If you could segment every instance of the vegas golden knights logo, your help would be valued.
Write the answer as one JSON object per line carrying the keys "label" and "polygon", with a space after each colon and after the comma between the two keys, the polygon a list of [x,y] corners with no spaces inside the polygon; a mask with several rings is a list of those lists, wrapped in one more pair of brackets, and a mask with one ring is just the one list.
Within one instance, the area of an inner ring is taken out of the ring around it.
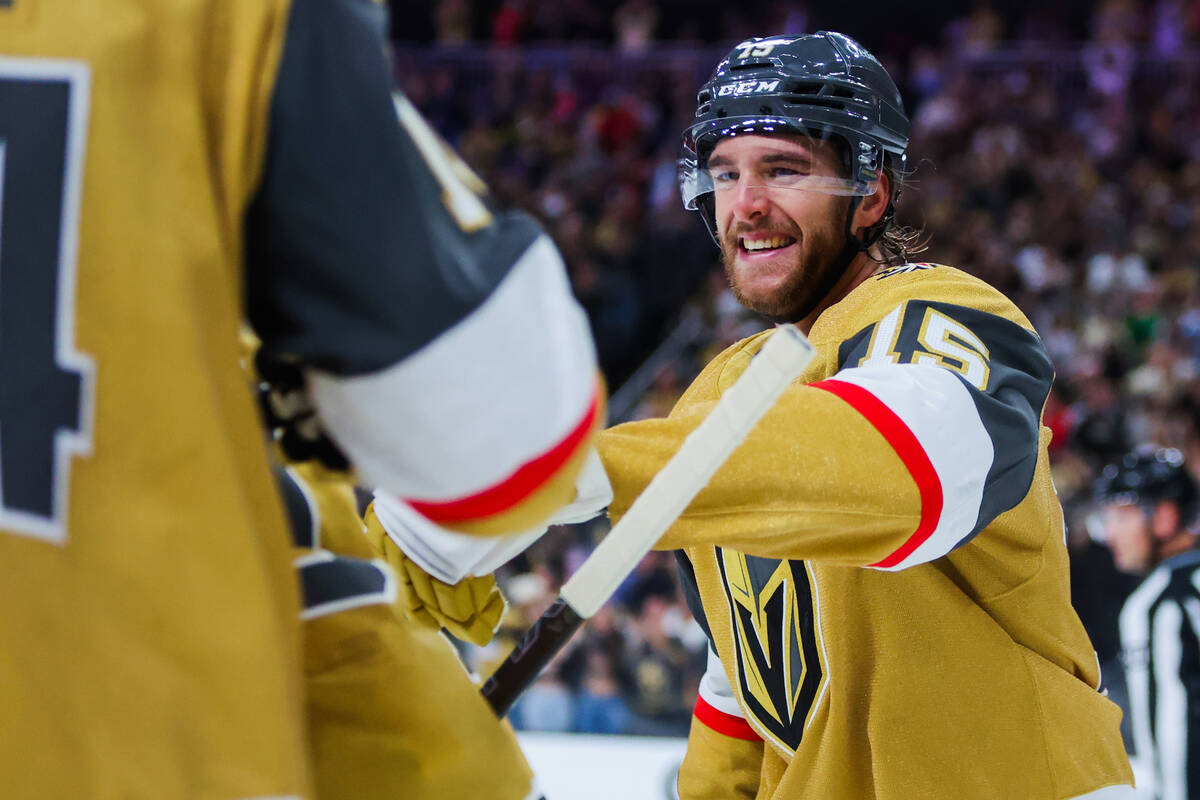
{"label": "vegas golden knights logo", "polygon": [[811,714],[824,689],[826,678],[815,618],[812,588],[804,562],[763,558],[717,548],[717,560],[730,607],[739,690],[745,707],[762,727],[793,751],[798,747]]}

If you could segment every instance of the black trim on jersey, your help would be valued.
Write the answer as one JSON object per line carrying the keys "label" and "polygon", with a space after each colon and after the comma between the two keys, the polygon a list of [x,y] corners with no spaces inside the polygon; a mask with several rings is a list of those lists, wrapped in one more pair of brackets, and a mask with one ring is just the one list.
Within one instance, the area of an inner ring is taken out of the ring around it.
{"label": "black trim on jersey", "polygon": [[715,645],[700,595],[694,567],[691,561],[683,550],[675,550],[674,554],[676,559],[679,578],[687,605],[693,617],[708,638],[711,647],[715,653]]}
{"label": "black trim on jersey", "polygon": [[385,11],[370,0],[293,0],[271,107],[264,173],[247,218],[247,304],[250,318],[267,351],[341,376],[363,374],[386,368],[417,350],[469,314],[487,298],[541,231],[531,218],[518,214],[496,215],[496,223],[470,235],[463,232],[442,204],[442,188],[398,119],[393,101],[391,71],[384,51]]}
{"label": "black trim on jersey", "polygon": [[299,570],[304,610],[311,616],[322,615],[322,607],[328,607],[328,614],[338,610],[345,606],[358,606],[374,601],[385,602],[387,598],[388,575],[380,564],[357,558],[337,556],[328,560],[311,562],[302,565]]}
{"label": "black trim on jersey", "polygon": [[311,549],[319,546],[319,512],[313,507],[309,498],[294,476],[284,468],[274,467],[273,472],[281,494],[294,544],[298,547]]}
{"label": "black trim on jersey", "polygon": [[[985,391],[981,391],[958,375],[969,392],[994,448],[993,461],[985,480],[985,487],[976,524],[959,545],[968,541],[998,516],[1020,503],[1029,491],[1037,464],[1041,413],[1054,377],[1054,369],[1039,337],[1034,333],[1007,319],[972,308],[949,303],[909,300],[906,304],[894,349],[903,363],[911,363],[917,355],[929,353],[920,343],[918,335],[928,309],[933,309],[969,329],[988,348],[987,361],[990,371]],[[845,341],[839,349],[839,369],[856,367],[866,355],[876,325],[872,324]]]}
{"label": "black trim on jersey", "polygon": [[883,268],[876,272],[873,276],[875,280],[881,280],[898,275],[905,274],[916,271],[935,269],[939,265],[929,262],[910,262],[904,264]]}

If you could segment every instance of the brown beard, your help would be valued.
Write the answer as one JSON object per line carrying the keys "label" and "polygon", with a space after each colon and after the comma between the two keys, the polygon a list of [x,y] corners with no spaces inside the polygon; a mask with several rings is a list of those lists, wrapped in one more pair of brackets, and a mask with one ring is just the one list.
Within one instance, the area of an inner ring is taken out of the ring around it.
{"label": "brown beard", "polygon": [[732,226],[721,243],[722,264],[732,290],[739,303],[777,323],[798,322],[820,303],[821,298],[813,296],[824,287],[826,293],[831,287],[829,280],[832,271],[846,266],[839,264],[844,246],[832,231],[811,231],[806,237],[792,224],[785,228],[773,223],[769,229],[792,236],[799,245],[796,261],[781,287],[768,298],[751,299],[745,295],[738,283],[733,265],[739,251],[738,238],[744,234],[752,232],[753,228]]}

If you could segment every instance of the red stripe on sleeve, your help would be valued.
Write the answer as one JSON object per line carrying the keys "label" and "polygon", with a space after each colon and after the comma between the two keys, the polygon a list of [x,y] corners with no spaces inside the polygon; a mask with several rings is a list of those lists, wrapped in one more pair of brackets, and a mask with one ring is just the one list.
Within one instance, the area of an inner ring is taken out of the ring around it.
{"label": "red stripe on sleeve", "polygon": [[915,481],[921,500],[921,518],[915,531],[905,543],[890,555],[869,566],[880,568],[890,568],[900,563],[932,535],[940,518],[943,505],[943,497],[939,478],[928,456],[917,438],[899,416],[877,397],[858,385],[834,379],[830,379],[809,385],[836,395],[856,410],[881,433],[901,459]]}
{"label": "red stripe on sleeve", "polygon": [[600,406],[600,389],[598,385],[589,407],[579,422],[564,439],[543,454],[524,464],[502,482],[469,496],[447,501],[432,501],[406,500],[413,508],[434,522],[441,523],[463,522],[482,519],[510,509],[526,499],[557,474],[564,464],[574,455],[593,429]]}
{"label": "red stripe on sleeve", "polygon": [[711,729],[723,735],[739,739],[758,742],[761,738],[743,718],[723,712],[710,705],[702,697],[698,697],[693,714],[697,719]]}

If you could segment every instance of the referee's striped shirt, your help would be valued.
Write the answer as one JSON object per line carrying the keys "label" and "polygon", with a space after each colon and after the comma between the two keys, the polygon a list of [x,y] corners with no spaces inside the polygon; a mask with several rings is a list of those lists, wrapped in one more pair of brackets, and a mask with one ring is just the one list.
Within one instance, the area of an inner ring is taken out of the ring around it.
{"label": "referee's striped shirt", "polygon": [[1200,721],[1194,731],[1192,719],[1200,716],[1200,551],[1189,551],[1162,562],[1127,600],[1120,614],[1120,631],[1135,747],[1140,760],[1154,767],[1159,800],[1200,800]]}

